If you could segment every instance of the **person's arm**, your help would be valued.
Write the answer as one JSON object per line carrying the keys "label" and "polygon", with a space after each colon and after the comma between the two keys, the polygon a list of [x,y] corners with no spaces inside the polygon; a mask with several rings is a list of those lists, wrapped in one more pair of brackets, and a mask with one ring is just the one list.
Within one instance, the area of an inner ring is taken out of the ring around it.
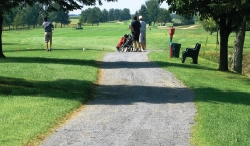
{"label": "person's arm", "polygon": [[134,32],[133,25],[133,21],[130,26],[131,32]]}
{"label": "person's arm", "polygon": [[50,22],[52,30],[54,30],[54,26],[53,26],[52,22]]}

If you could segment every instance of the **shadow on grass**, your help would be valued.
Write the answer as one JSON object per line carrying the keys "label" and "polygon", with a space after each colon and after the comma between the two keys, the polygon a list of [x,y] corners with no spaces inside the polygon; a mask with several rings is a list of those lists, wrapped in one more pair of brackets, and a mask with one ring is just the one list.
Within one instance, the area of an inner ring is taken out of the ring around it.
{"label": "shadow on grass", "polygon": [[5,96],[24,96],[45,97],[60,98],[64,99],[75,100],[82,102],[84,102],[90,97],[92,89],[92,82],[79,80],[68,79],[52,81],[31,81],[23,79],[17,78],[1,77],[0,75],[0,95]]}
{"label": "shadow on grass", "polygon": [[[23,52],[36,51],[42,51],[42,50],[46,51],[46,49],[17,49],[19,50],[14,49],[12,50],[5,50],[2,52]],[[7,56],[7,58],[8,58],[8,57]]]}
{"label": "shadow on grass", "polygon": [[138,102],[145,102],[155,104],[176,103],[180,103],[193,102],[194,98],[197,102],[201,102],[224,103],[250,105],[250,93],[247,93],[231,91],[224,92],[214,88],[200,88],[194,89],[196,96],[193,91],[187,88],[174,88],[164,87],[142,86],[134,86],[118,85],[110,86],[104,85],[100,85],[97,89],[97,93],[95,97],[94,102],[90,102],[87,104],[114,105],[123,105],[134,104]]}
{"label": "shadow on grass", "polygon": [[[137,86],[115,85],[97,85],[97,94],[94,100],[98,100],[94,104],[132,104],[136,102],[163,103],[173,103],[192,102],[195,95],[192,91],[186,88],[152,87],[154,86]],[[17,78],[0,77],[0,95],[36,96],[40,96],[58,98],[63,98],[71,100],[78,100],[82,102],[86,101],[90,96],[92,92],[93,83],[87,81],[67,79],[52,81],[33,81]],[[86,65],[98,67],[105,69],[126,68],[160,68],[157,64],[164,67],[171,66],[187,68],[191,68],[207,70],[214,70],[216,69],[194,65],[187,65],[179,63],[159,62],[102,62],[98,65],[95,60],[66,59],[43,58],[35,57],[10,57],[4,60],[4,62],[39,63],[44,63],[80,65]],[[197,95],[205,95],[196,98],[197,101],[206,102],[225,102],[235,104],[241,104],[250,105],[250,94],[241,92],[229,91],[225,92],[214,88],[198,88],[194,90]],[[248,85],[250,83],[249,79],[241,79]]]}
{"label": "shadow on grass", "polygon": [[[46,49],[45,48],[41,49],[35,49],[37,48],[33,49],[20,49],[16,50],[15,46],[13,50],[5,50],[2,52],[21,52],[36,51],[46,51]],[[66,51],[77,50],[81,51],[84,49],[82,48],[67,49],[62,49],[58,48],[60,49],[56,48],[58,49],[53,49],[53,52],[58,51]],[[90,50],[95,51],[99,51],[103,52],[103,50],[102,49],[96,50],[98,49],[93,49],[85,48],[85,51]],[[8,44],[11,45],[15,45],[13,44]]]}
{"label": "shadow on grass", "polygon": [[[41,49],[42,48],[38,49],[34,48],[36,49],[22,49],[14,50],[16,49],[10,50],[5,50],[2,52],[23,52],[36,51],[46,51],[46,49],[45,48]],[[53,51],[59,51],[66,50],[64,51],[71,50],[77,50],[82,51],[82,49],[53,49]]]}
{"label": "shadow on grass", "polygon": [[[99,67],[103,69],[107,69],[124,68],[158,68],[171,66],[185,68],[192,68],[206,70],[215,70],[217,69],[202,66],[196,65],[188,65],[180,63],[160,62],[159,61],[153,62],[128,62],[124,61],[110,62],[106,62],[93,60],[75,59],[64,59],[54,58],[34,57],[8,57],[4,59],[2,59],[2,63],[37,63],[56,64],[75,65],[85,65],[90,66]],[[98,64],[100,65],[102,66],[98,66]]]}
{"label": "shadow on grass", "polygon": [[98,61],[92,60],[76,59],[66,59],[52,58],[36,57],[9,57],[2,59],[2,63],[35,63],[52,64],[57,64],[74,65],[91,66],[98,67],[97,62]]}
{"label": "shadow on grass", "polygon": [[[193,91],[187,88],[158,87],[152,86],[138,86],[116,85],[96,85],[92,83],[87,81],[67,79],[62,80],[50,81],[30,81],[18,78],[0,77],[0,94],[2,97],[11,95],[12,96],[24,96],[45,97],[66,99],[71,100],[75,100],[84,103],[91,97],[93,93],[96,93],[95,98],[94,96],[93,101],[87,103],[89,104],[112,105],[124,105],[133,104],[139,102],[145,102],[155,104],[174,103],[178,103],[193,102],[195,95]],[[247,93],[231,91],[224,92],[214,88],[196,88],[194,90],[197,95],[195,99],[198,102],[228,103],[236,104],[250,105],[250,93]],[[96,88],[95,92],[92,91]]]}
{"label": "shadow on grass", "polygon": [[25,44],[13,43],[2,43],[2,45],[23,45]]}
{"label": "shadow on grass", "polygon": [[[0,95],[10,97],[7,95],[16,96],[27,96],[42,97],[59,98],[71,100],[76,100],[81,102],[85,102],[91,97],[92,89],[96,89],[97,93],[94,99],[99,101],[94,103],[99,104],[122,104],[120,105],[132,104],[136,102],[162,103],[170,103],[187,102],[191,102],[194,96],[192,91],[184,88],[180,88],[176,89],[159,87],[132,86],[120,85],[109,86],[105,85],[96,85],[90,82],[83,81],[77,80],[68,80],[70,79],[51,81],[29,81],[22,79],[16,78],[0,77]],[[139,93],[136,91],[144,91]],[[92,87],[95,86],[95,88]]]}
{"label": "shadow on grass", "polygon": [[217,89],[213,88],[198,88],[193,90],[198,94],[196,95],[200,95],[202,96],[197,96],[195,99],[196,102],[211,102],[216,104],[225,103],[235,104],[250,105],[250,93],[241,92],[231,91],[221,91]]}

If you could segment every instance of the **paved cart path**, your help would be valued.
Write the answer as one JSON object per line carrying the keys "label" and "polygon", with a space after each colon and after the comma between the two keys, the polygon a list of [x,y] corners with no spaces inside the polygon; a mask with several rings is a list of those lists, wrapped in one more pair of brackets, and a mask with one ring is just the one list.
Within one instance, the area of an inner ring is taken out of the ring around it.
{"label": "paved cart path", "polygon": [[194,117],[196,110],[193,102],[194,92],[182,85],[171,73],[162,69],[155,64],[148,61],[147,52],[138,52],[124,53],[114,52],[106,54],[101,65],[101,77],[99,81],[99,85],[96,90],[96,94],[93,100],[87,103],[85,107],[78,115],[71,119],[64,125],[59,128],[40,145],[47,146],[108,146],[188,146],[190,138],[190,129],[194,124]]}

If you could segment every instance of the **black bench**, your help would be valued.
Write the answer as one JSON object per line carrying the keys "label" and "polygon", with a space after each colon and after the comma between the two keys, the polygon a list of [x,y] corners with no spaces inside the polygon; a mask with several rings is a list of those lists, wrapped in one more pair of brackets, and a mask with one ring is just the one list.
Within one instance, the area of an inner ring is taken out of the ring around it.
{"label": "black bench", "polygon": [[186,50],[182,52],[182,60],[181,58],[182,63],[184,63],[186,58],[187,57],[191,57],[193,61],[193,64],[197,64],[198,62],[198,57],[201,46],[201,44],[197,43],[196,42],[195,48],[186,48]]}

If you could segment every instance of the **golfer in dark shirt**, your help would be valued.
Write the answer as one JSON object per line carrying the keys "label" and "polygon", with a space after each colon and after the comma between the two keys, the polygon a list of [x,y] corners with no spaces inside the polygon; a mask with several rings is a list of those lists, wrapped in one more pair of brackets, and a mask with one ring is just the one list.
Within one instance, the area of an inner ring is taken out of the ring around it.
{"label": "golfer in dark shirt", "polygon": [[[139,21],[137,20],[137,16],[135,16],[134,15],[133,20],[131,24],[132,33],[134,46],[134,50],[135,52],[140,49],[141,48],[139,42],[140,29],[141,25]],[[139,48],[139,49],[137,47],[137,43]]]}
{"label": "golfer in dark shirt", "polygon": [[[48,18],[46,17],[44,17],[44,21],[42,25],[44,29],[44,35],[46,46],[47,51],[51,51],[52,49],[51,50],[52,44],[52,30],[54,30],[54,27],[52,23],[48,21]],[[48,48],[48,44],[50,41],[50,48]]]}

